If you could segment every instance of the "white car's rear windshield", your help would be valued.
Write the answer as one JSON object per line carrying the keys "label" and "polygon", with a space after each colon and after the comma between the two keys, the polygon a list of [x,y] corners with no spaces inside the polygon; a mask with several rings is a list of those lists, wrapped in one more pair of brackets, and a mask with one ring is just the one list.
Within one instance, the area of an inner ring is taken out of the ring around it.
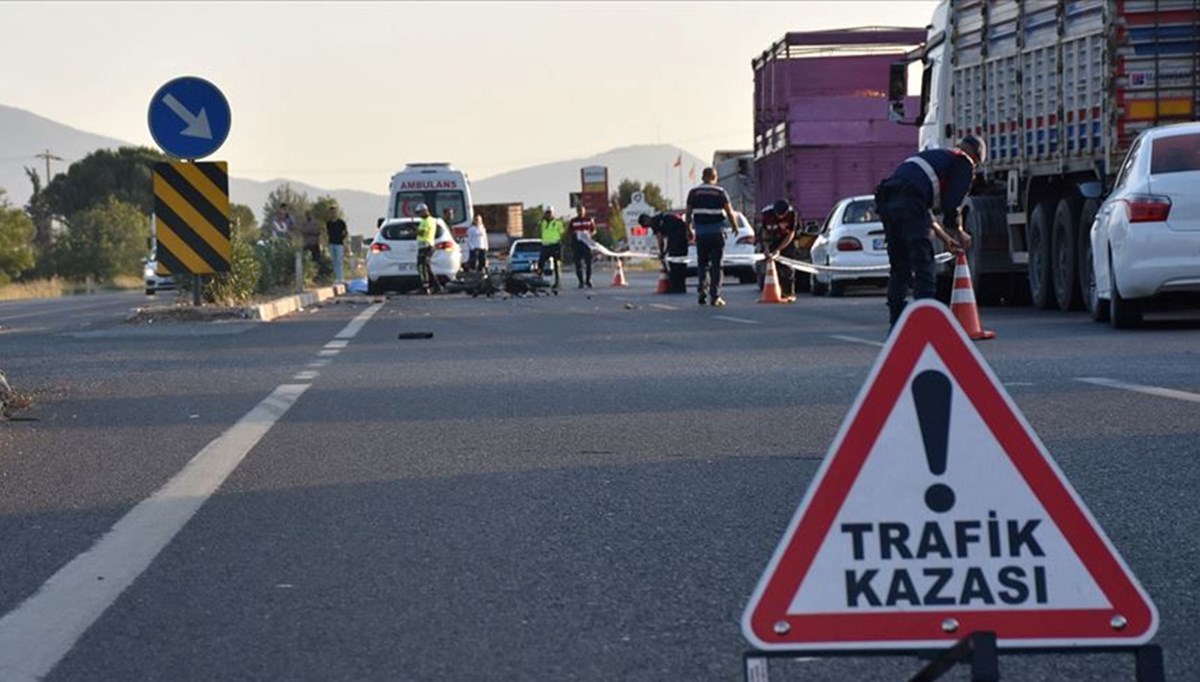
{"label": "white car's rear windshield", "polygon": [[1153,175],[1200,170],[1200,133],[1157,138],[1152,142],[1151,173]]}
{"label": "white car's rear windshield", "polygon": [[843,213],[842,220],[842,224],[857,224],[877,222],[880,220],[875,211],[875,202],[871,200],[852,201],[847,205]]}
{"label": "white car's rear windshield", "polygon": [[519,243],[514,245],[513,253],[540,253],[541,245],[537,243],[524,242],[526,243]]}
{"label": "white car's rear windshield", "polygon": [[380,233],[381,238],[388,240],[415,240],[417,235],[417,223],[400,223],[382,226]]}

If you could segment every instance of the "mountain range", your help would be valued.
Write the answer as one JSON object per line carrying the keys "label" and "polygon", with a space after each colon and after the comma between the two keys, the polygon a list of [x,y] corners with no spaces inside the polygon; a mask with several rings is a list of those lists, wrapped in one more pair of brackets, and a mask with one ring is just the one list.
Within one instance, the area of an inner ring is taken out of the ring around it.
{"label": "mountain range", "polygon": [[[526,205],[553,205],[563,214],[567,210],[569,194],[580,189],[580,168],[592,165],[608,166],[611,192],[623,178],[668,185],[664,188],[669,196],[678,196],[679,171],[683,170],[686,187],[695,183],[686,176],[694,167],[696,174],[707,162],[674,145],[638,145],[616,149],[589,157],[571,159],[530,166],[470,181],[474,203],[522,202]],[[134,145],[117,139],[76,129],[18,108],[0,105],[0,188],[5,189],[11,205],[24,206],[32,189],[24,170],[27,165],[45,174],[45,160],[36,156],[46,151],[63,159],[50,161],[53,173],[63,172],[66,165],[100,149]],[[293,179],[283,178],[260,182],[230,175],[230,198],[232,202],[248,205],[258,215],[271,191],[284,182],[313,199],[327,194],[338,199],[352,233],[369,235],[387,205],[386,195],[356,190],[322,188]],[[386,186],[388,178],[380,178],[379,186]],[[674,168],[675,159],[680,159],[680,168]],[[471,168],[461,168],[471,176]]]}

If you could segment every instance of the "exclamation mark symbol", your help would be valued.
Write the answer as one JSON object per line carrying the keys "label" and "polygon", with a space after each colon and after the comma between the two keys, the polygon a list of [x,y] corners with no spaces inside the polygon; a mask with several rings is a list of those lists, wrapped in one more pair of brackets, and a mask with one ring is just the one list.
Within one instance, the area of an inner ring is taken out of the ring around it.
{"label": "exclamation mark symbol", "polygon": [[[929,469],[934,476],[944,475],[947,466],[952,386],[947,376],[939,371],[925,370],[915,377],[911,387]],[[953,491],[947,484],[935,483],[928,488],[925,494],[925,502],[928,508],[937,513],[948,512],[954,505],[956,499]]]}

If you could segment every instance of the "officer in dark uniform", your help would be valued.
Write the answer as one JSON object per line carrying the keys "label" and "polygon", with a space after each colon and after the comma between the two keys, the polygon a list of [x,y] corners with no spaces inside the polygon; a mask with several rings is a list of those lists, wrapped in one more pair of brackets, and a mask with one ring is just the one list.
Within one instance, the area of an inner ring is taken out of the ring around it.
{"label": "officer in dark uniform", "polygon": [[683,219],[670,212],[662,212],[652,217],[647,214],[641,214],[638,218],[639,225],[653,230],[656,236],[660,260],[666,262],[669,284],[668,293],[686,293],[686,280],[687,264],[684,260],[674,261],[666,261],[667,258],[675,258],[686,259],[688,250],[688,239],[687,226]]}
{"label": "officer in dark uniform", "polygon": [[[760,239],[763,255],[770,259],[780,256],[793,259],[799,258],[795,246],[796,226],[797,219],[792,206],[784,199],[778,199],[774,204],[763,209],[761,213],[761,222]],[[776,268],[781,295],[785,301],[795,302],[795,283],[796,273],[791,267],[784,266]]]}
{"label": "officer in dark uniform", "polygon": [[[971,247],[971,237],[962,227],[960,208],[970,189],[976,166],[986,161],[986,145],[981,139],[969,134],[961,140],[956,149],[929,149],[910,157],[900,164],[891,176],[877,187],[875,198],[878,212],[884,225],[890,268],[887,296],[890,324],[894,325],[906,305],[906,298],[911,287],[914,300],[934,297],[936,293],[936,268],[932,240],[934,232],[953,251]],[[942,217],[941,225],[931,214],[938,210]]]}

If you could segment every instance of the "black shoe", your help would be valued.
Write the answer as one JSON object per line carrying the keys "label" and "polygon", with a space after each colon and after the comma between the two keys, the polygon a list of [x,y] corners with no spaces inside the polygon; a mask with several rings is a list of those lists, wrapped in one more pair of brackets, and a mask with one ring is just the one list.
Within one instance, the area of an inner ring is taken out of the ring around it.
{"label": "black shoe", "polygon": [[702,306],[706,304],[707,300],[705,295],[701,294],[698,298],[698,304]]}
{"label": "black shoe", "polygon": [[579,289],[583,289],[585,288],[585,284],[581,282],[582,283],[579,283],[577,288]]}
{"label": "black shoe", "polygon": [[590,281],[585,284],[585,285],[587,289],[592,289],[593,287],[592,283]]}

